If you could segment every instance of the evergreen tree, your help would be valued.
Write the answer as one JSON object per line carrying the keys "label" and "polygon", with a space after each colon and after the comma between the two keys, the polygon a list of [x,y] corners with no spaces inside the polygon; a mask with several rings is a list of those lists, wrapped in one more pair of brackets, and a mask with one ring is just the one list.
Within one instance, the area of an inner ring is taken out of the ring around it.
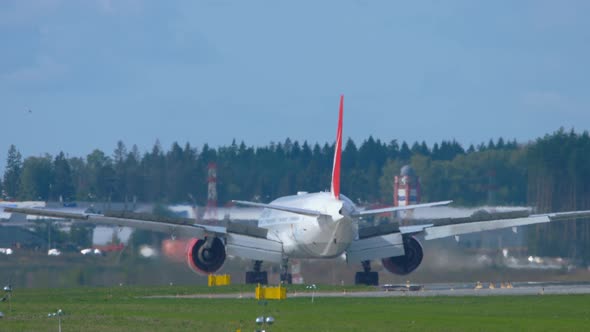
{"label": "evergreen tree", "polygon": [[112,160],[107,156],[101,150],[95,149],[92,153],[87,156],[86,161],[88,170],[89,184],[89,191],[88,195],[91,200],[98,199],[104,201],[111,201],[116,179],[115,172],[112,165]]}
{"label": "evergreen tree", "polygon": [[14,145],[10,145],[7,157],[7,162],[5,170],[3,183],[4,191],[8,199],[14,199],[19,196],[20,182],[21,174],[23,165],[22,164],[22,157],[20,153]]}
{"label": "evergreen tree", "polygon": [[484,142],[480,143],[477,147],[477,151],[482,152],[487,150],[487,148]]}
{"label": "evergreen tree", "polygon": [[493,139],[490,139],[488,143],[487,148],[488,150],[492,150],[496,149],[496,147],[494,143]]}
{"label": "evergreen tree", "polygon": [[412,145],[411,149],[412,154],[421,154],[421,148],[419,143],[417,142],[419,141],[415,141]]}
{"label": "evergreen tree", "polygon": [[433,160],[440,160],[441,158],[441,154],[439,145],[436,141],[433,146],[431,155]]}
{"label": "evergreen tree", "polygon": [[352,170],[357,164],[358,155],[358,151],[356,145],[352,139],[350,138],[349,137],[344,147],[342,154],[342,168],[345,170]]}
{"label": "evergreen tree", "polygon": [[52,169],[52,157],[48,155],[41,157],[30,157],[26,158],[23,164],[21,178],[20,177],[19,199],[26,200],[48,200],[53,190],[52,185],[54,181]]}
{"label": "evergreen tree", "polygon": [[60,199],[64,201],[70,201],[74,199],[74,186],[72,182],[72,174],[70,166],[68,161],[62,151],[55,157],[53,165],[54,177],[53,189],[51,193],[53,199]]}
{"label": "evergreen tree", "polygon": [[399,159],[404,160],[408,160],[410,159],[412,155],[411,151],[408,146],[408,144],[404,141],[403,140],[399,154]]}
{"label": "evergreen tree", "polygon": [[400,148],[398,143],[397,140],[393,140],[387,145],[386,150],[386,154],[387,154],[386,158],[390,160],[394,160],[398,158],[399,156]]}
{"label": "evergreen tree", "polygon": [[420,148],[421,150],[421,154],[425,156],[429,156],[430,155],[430,151],[425,141],[422,141]]}

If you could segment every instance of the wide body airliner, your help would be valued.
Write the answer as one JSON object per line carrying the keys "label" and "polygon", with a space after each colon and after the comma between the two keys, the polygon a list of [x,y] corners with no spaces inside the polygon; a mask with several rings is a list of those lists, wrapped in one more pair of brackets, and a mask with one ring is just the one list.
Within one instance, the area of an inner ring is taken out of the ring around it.
{"label": "wide body airliner", "polygon": [[253,260],[253,269],[246,272],[246,283],[268,283],[267,272],[262,270],[262,262],[281,263],[281,282],[291,283],[291,276],[288,272],[288,262],[290,258],[305,259],[328,259],[344,255],[348,263],[362,264],[363,270],[356,273],[355,284],[378,285],[378,273],[371,270],[370,261],[381,260],[385,269],[394,274],[407,275],[419,267],[424,254],[420,241],[429,240],[483,231],[586,217],[590,217],[590,211],[578,211],[531,215],[497,215],[475,221],[462,218],[456,223],[441,225],[428,224],[409,226],[383,225],[359,229],[359,220],[364,216],[450,204],[448,201],[366,210],[359,208],[348,198],[340,193],[340,170],[342,146],[343,112],[343,97],[341,95],[330,191],[313,193],[300,192],[292,196],[281,197],[267,204],[243,201],[233,201],[241,205],[263,208],[256,227],[230,222],[224,227],[199,224],[173,224],[136,218],[133,214],[103,214],[81,213],[32,208],[6,208],[6,212],[11,212],[73,219],[91,223],[127,226],[167,233],[174,237],[180,236],[189,239],[182,242],[185,261],[193,271],[205,275],[214,273],[221,269],[228,255]]}

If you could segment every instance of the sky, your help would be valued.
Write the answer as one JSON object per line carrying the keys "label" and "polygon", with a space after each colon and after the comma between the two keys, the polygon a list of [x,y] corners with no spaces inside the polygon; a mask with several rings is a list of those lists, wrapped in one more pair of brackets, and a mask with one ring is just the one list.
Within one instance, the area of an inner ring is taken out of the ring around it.
{"label": "sky", "polygon": [[0,172],[4,169],[8,148],[13,143],[24,157],[60,153],[83,157],[97,148],[111,155],[118,140],[148,152],[158,139],[166,151],[174,141],[200,147],[205,143],[215,147],[243,141],[250,146],[262,146],[287,139],[323,143],[335,140],[339,94],[345,94],[344,135],[360,143],[371,135],[383,141],[425,141],[430,144],[454,138],[465,146],[503,137],[525,143],[563,127],[581,132],[590,128],[590,1],[471,1],[380,1],[358,0],[308,1],[240,0],[150,1],[128,0],[4,0],[0,2]]}

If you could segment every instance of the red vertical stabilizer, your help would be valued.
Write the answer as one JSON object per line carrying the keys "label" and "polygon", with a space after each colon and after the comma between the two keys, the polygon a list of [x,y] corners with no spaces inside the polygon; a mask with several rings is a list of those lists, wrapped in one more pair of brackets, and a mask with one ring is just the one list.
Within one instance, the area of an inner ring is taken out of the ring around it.
{"label": "red vertical stabilizer", "polygon": [[331,187],[331,191],[333,195],[336,199],[339,199],[340,189],[340,173],[341,165],[342,143],[342,134],[343,112],[343,100],[345,96],[341,95],[340,100],[339,112],[339,116],[336,140],[334,156],[333,166]]}

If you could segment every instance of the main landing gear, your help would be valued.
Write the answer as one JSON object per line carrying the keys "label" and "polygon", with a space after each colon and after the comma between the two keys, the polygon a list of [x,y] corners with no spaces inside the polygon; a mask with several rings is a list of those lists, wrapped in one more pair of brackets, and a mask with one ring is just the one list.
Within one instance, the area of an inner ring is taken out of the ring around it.
{"label": "main landing gear", "polygon": [[[261,284],[265,285],[268,284],[268,276],[267,271],[261,271],[262,261],[258,260],[253,260],[253,266],[252,271],[247,271],[245,280],[246,284]],[[281,263],[280,274],[280,280],[281,284],[292,284],[292,274],[288,272],[288,259],[284,258]]]}
{"label": "main landing gear", "polygon": [[288,262],[288,258],[283,258],[281,264],[280,280],[281,284],[292,284],[292,274],[288,272],[288,267],[289,269]]}
{"label": "main landing gear", "polygon": [[246,281],[245,279],[246,284],[264,284],[264,285],[268,284],[268,279],[267,272],[265,271],[261,271],[261,269],[262,261],[258,260],[254,260],[256,261],[253,261],[253,271],[247,271],[246,274]]}
{"label": "main landing gear", "polygon": [[361,272],[357,272],[355,275],[355,285],[371,285],[378,286],[379,284],[379,279],[378,272],[372,272],[371,270],[370,261],[368,260],[366,261],[362,261],[363,270],[365,271]]}

